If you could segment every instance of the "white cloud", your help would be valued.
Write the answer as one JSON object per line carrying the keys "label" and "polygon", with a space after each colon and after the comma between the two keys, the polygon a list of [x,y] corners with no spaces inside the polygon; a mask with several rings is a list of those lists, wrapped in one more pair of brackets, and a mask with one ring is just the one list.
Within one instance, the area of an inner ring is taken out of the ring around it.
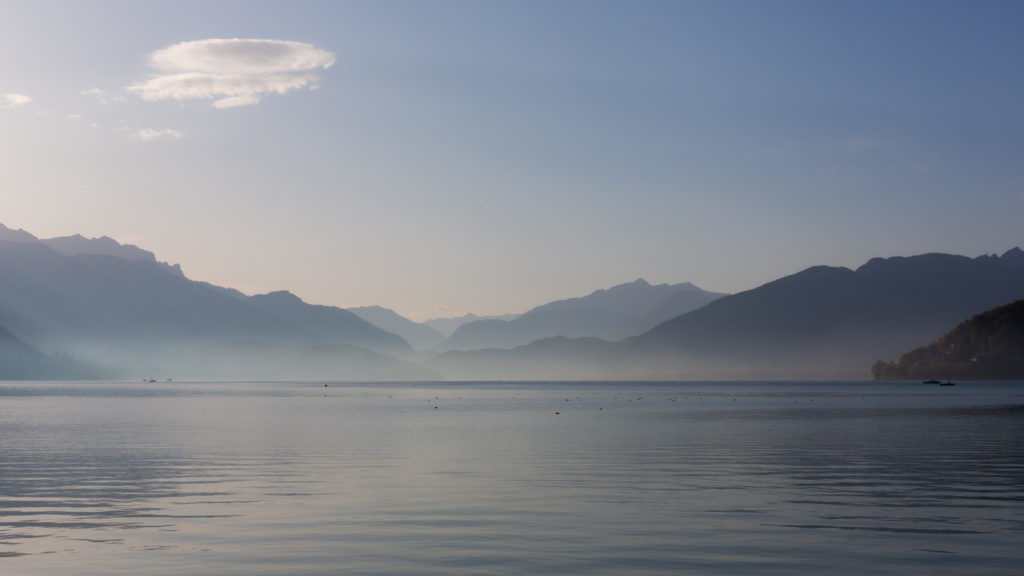
{"label": "white cloud", "polygon": [[222,109],[244,106],[257,104],[259,100],[256,96],[249,94],[243,94],[245,95],[233,96],[215,101],[213,105],[215,108]]}
{"label": "white cloud", "polygon": [[260,75],[270,73],[297,72],[330,67],[336,62],[333,54],[307,43],[288,41],[260,39],[209,39],[176,44],[153,53],[150,58],[151,67],[167,71],[190,71],[220,75],[245,74]]}
{"label": "white cloud", "polygon": [[171,129],[158,130],[156,129],[147,128],[138,130],[135,134],[136,138],[143,141],[151,141],[169,139],[179,139],[183,138],[183,134],[175,130]]}
{"label": "white cloud", "polygon": [[0,108],[14,108],[25,105],[31,102],[33,99],[28,96],[20,94],[8,93],[6,94],[0,94]]}
{"label": "white cloud", "polygon": [[250,98],[249,105],[259,102],[258,94],[269,92],[280,94],[303,87],[317,78],[312,75],[279,75],[273,74],[262,76],[243,75],[227,76],[216,76],[200,73],[183,73],[154,77],[142,85],[132,85],[128,89],[151,101],[161,100],[224,99]]}
{"label": "white cloud", "polygon": [[126,89],[148,101],[171,100],[214,100],[214,107],[221,109],[258,104],[261,95],[268,93],[284,94],[304,87],[315,88],[318,77],[314,71],[331,67],[336,60],[333,54],[307,43],[264,39],[208,39],[177,44],[151,53],[149,60],[150,66],[160,72],[147,80],[130,85]]}

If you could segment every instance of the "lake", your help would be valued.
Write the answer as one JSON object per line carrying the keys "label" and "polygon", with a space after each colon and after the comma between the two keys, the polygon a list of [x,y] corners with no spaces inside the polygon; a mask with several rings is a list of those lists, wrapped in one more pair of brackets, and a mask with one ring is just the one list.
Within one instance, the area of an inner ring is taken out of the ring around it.
{"label": "lake", "polygon": [[45,574],[431,575],[488,574],[1009,574],[1024,567],[1024,384],[964,382],[952,387],[907,383],[388,383],[0,383],[0,573],[10,576]]}

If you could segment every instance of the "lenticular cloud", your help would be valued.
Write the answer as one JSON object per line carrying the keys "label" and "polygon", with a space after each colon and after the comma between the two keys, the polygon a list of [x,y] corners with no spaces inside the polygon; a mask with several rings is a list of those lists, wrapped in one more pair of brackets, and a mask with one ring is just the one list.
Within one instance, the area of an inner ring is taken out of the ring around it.
{"label": "lenticular cloud", "polygon": [[315,72],[332,66],[336,60],[333,54],[307,43],[264,39],[207,39],[176,44],[152,53],[148,64],[159,72],[147,80],[129,86],[127,90],[147,100],[214,100],[213,107],[221,109],[257,104],[261,95],[267,93],[283,94],[306,87],[314,88],[319,78]]}

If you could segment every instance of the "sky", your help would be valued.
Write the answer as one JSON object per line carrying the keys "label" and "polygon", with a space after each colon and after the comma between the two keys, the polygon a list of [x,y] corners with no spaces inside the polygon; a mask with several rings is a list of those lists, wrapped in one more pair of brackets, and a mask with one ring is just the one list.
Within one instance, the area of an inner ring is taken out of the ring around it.
{"label": "sky", "polygon": [[568,1],[90,1],[0,0],[0,223],[44,238],[79,233],[139,245],[194,278],[254,294],[286,289],[314,304],[387,307],[417,320],[464,313],[505,314],[641,278],[653,283],[692,282],[705,289],[731,294],[818,264],[857,267],[873,257],[943,252],[977,256],[1024,245],[1024,2]]}

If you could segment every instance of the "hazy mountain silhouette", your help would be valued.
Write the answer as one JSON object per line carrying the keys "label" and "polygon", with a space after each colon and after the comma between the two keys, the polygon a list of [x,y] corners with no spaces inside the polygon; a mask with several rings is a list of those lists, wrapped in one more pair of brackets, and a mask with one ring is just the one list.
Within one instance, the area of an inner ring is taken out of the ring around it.
{"label": "hazy mountain silhouette", "polygon": [[401,337],[417,351],[427,351],[435,349],[445,339],[444,335],[427,325],[414,322],[398,314],[392,310],[378,306],[367,306],[363,307],[349,308],[347,310],[373,325]]}
{"label": "hazy mountain silhouette", "polygon": [[336,307],[308,304],[286,290],[248,297],[248,303],[303,335],[314,343],[329,343],[353,345],[382,352],[404,354],[412,351],[408,343],[400,337],[371,324],[350,311]]}
{"label": "hazy mountain silhouette", "polygon": [[436,318],[424,321],[423,324],[441,333],[445,338],[449,337],[461,326],[468,323],[480,320],[511,320],[519,316],[518,314],[488,315],[481,316],[471,313],[456,317]]}
{"label": "hazy mountain silhouette", "polygon": [[412,351],[400,337],[390,334],[341,309],[307,304],[286,292],[248,298],[237,291],[190,280],[177,269],[155,261],[140,250],[118,249],[106,242],[85,241],[88,246],[101,246],[105,253],[81,252],[82,241],[75,237],[61,246],[70,254],[62,254],[43,241],[4,229],[4,237],[16,237],[16,241],[0,241],[0,323],[30,344],[49,354],[60,352],[105,366],[120,366],[133,374],[188,374],[194,377],[238,377],[242,368],[253,374],[245,377],[343,378],[429,378],[433,374],[421,368],[372,351],[406,353]]}
{"label": "hazy mountain silhouette", "polygon": [[1020,300],[977,315],[962,323],[928,346],[921,347],[901,355],[898,362],[877,361],[872,367],[872,373],[876,379],[1014,379],[1018,380],[1024,378],[1024,300]]}
{"label": "hazy mountain silhouette", "polygon": [[[106,238],[65,237],[47,240],[0,226],[0,378],[80,377],[119,367],[122,375],[225,378],[433,379],[440,373],[450,378],[495,379],[864,378],[875,359],[891,358],[937,338],[966,318],[1024,297],[1024,252],[1017,247],[999,256],[968,257],[939,254],[873,259],[856,270],[819,265],[735,295],[720,297],[689,284],[651,286],[641,280],[576,298],[548,303],[513,319],[469,322],[454,331],[448,344],[492,349],[447,352],[429,359],[424,367],[390,355],[412,353],[404,339],[342,308],[310,305],[285,291],[249,297],[235,290],[188,279],[177,267],[157,261],[151,252]],[[417,347],[438,337],[409,322],[384,309],[370,306],[359,311],[417,340]],[[675,316],[650,328],[667,315]]]}
{"label": "hazy mountain silhouette", "polygon": [[[111,238],[106,236],[90,239],[78,234],[70,236],[41,239],[23,230],[12,230],[0,223],[0,241],[8,241],[46,244],[62,255],[72,256],[82,254],[91,254],[112,256],[129,260],[141,260],[157,262],[155,255],[151,252],[130,244],[121,244]],[[180,274],[180,267],[176,265],[172,266],[166,263],[159,263]]]}
{"label": "hazy mountain silhouette", "polygon": [[23,342],[5,328],[0,327],[0,380],[32,380],[55,379],[87,379],[101,377],[106,375],[96,367],[88,365],[67,356],[49,356]]}
{"label": "hazy mountain silhouette", "polygon": [[468,350],[492,348],[513,348],[541,339],[559,336],[570,337],[594,337],[606,340],[619,340],[642,332],[668,319],[703,306],[723,295],[705,291],[690,283],[651,285],[640,279],[633,282],[595,291],[587,296],[556,301],[534,308],[510,321],[494,320],[481,320],[461,325],[441,347],[447,350]]}
{"label": "hazy mountain silhouette", "polygon": [[[919,343],[933,340],[964,318],[1024,296],[1024,252],[1016,248],[1002,255],[973,258],[938,254],[872,260],[856,270],[817,266],[739,294],[723,297],[703,307],[663,323],[645,333],[616,344],[581,342],[560,359],[560,369],[565,378],[716,378],[864,378],[875,359],[893,357]],[[509,378],[504,373],[530,374],[530,366],[544,359],[554,344],[564,350],[567,344],[542,342],[512,350],[439,354],[429,365],[442,372],[468,378]]]}
{"label": "hazy mountain silhouette", "polygon": [[629,349],[656,356],[668,355],[684,365],[688,360],[695,367],[740,376],[755,374],[771,377],[805,376],[866,377],[866,368],[877,358],[890,357],[919,343],[932,340],[964,318],[1024,295],[1024,253],[1015,248],[1001,257],[987,256],[972,258],[942,254],[927,254],[913,257],[875,258],[856,270],[820,266],[774,281],[758,288],[716,301],[707,307],[673,319],[628,342]]}
{"label": "hazy mountain silhouette", "polygon": [[133,245],[123,245],[108,237],[104,236],[99,238],[89,239],[77,234],[75,235],[41,240],[41,242],[49,246],[59,253],[66,255],[95,254],[113,256],[129,260],[139,260],[156,261],[155,255],[151,252],[139,248]]}
{"label": "hazy mountain silhouette", "polygon": [[39,242],[38,238],[22,229],[16,230],[11,229],[0,223],[0,241],[25,242]]}
{"label": "hazy mountain silhouette", "polygon": [[49,371],[49,364],[46,357],[42,353],[21,341],[6,329],[0,326],[0,380],[25,379],[32,379],[41,374],[40,378],[46,378],[45,374]]}
{"label": "hazy mountain silhouette", "polygon": [[621,355],[621,345],[595,338],[570,338],[558,336],[540,340],[512,349],[488,349],[468,351],[451,351],[439,354],[425,361],[425,365],[451,380],[607,380],[623,378],[625,373],[615,359]]}

